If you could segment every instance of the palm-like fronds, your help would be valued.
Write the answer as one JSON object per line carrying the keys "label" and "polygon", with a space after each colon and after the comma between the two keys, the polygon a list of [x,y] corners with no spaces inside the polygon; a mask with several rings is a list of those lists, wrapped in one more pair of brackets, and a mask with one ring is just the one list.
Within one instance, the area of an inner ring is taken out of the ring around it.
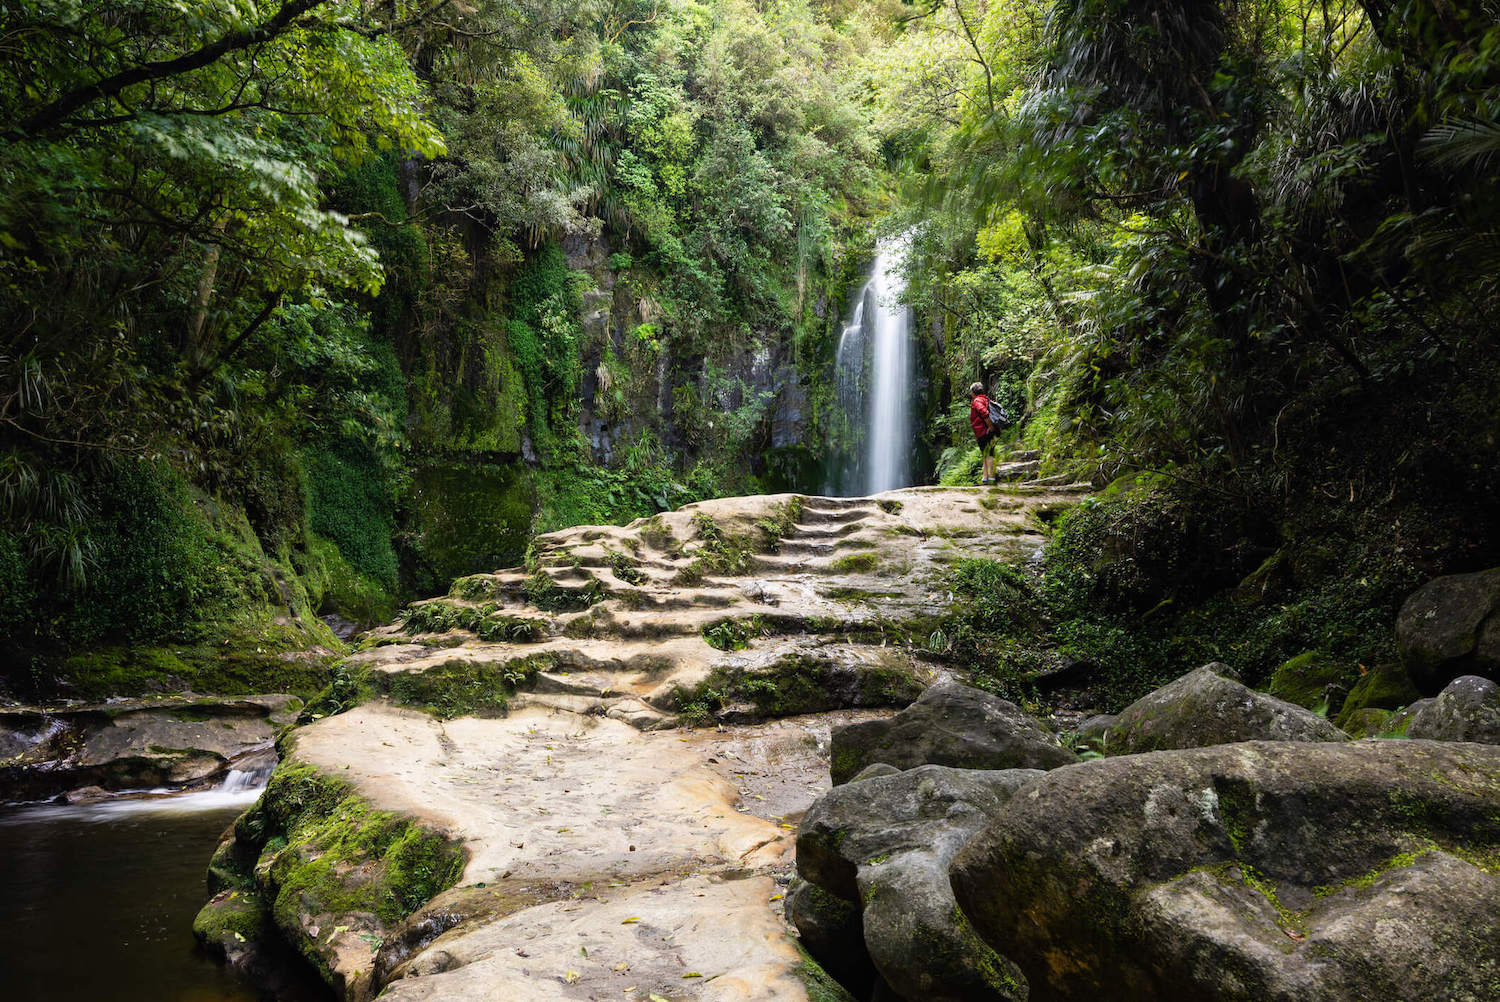
{"label": "palm-like fronds", "polygon": [[1422,150],[1424,155],[1445,166],[1462,169],[1487,170],[1500,155],[1500,121],[1459,120],[1444,123],[1433,128],[1422,139]]}

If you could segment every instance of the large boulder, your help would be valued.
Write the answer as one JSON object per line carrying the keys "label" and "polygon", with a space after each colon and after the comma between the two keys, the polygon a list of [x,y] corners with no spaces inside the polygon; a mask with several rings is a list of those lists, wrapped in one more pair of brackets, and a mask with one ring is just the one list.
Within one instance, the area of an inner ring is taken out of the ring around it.
{"label": "large boulder", "polygon": [[1257,742],[1106,759],[1050,772],[1009,803],[958,855],[950,872],[958,901],[979,933],[1022,970],[1033,998],[1056,1002],[1162,1000],[1318,1002],[1373,999],[1492,999],[1500,985],[1500,937],[1495,936],[1495,915],[1500,914],[1500,879],[1491,871],[1500,837],[1500,747],[1422,741],[1369,741],[1344,743]]}
{"label": "large boulder", "polygon": [[1396,635],[1401,657],[1417,687],[1425,693],[1435,693],[1459,675],[1470,674],[1493,677],[1500,671],[1500,567],[1480,572],[1441,577],[1428,582],[1407,599],[1397,616]]}
{"label": "large boulder", "polygon": [[1145,696],[1123,710],[1106,733],[1105,748],[1109,755],[1128,754],[1163,749],[1191,748],[1254,740],[1315,741],[1346,741],[1349,737],[1327,720],[1302,707],[1250,689],[1238,682],[1228,666],[1214,662],[1195,670]]}
{"label": "large boulder", "polygon": [[1057,736],[1010,701],[949,681],[930,686],[916,701],[892,717],[858,723],[834,730],[831,745],[831,771],[834,784],[844,783],[872,763],[885,763],[903,770],[926,764],[981,770],[1032,768],[1048,769],[1078,761],[1078,755],[1062,746]]}
{"label": "large boulder", "polygon": [[[811,807],[798,828],[797,865],[800,876],[834,897],[862,904],[861,924],[864,946],[879,975],[896,997],[924,1002],[1020,1002],[1026,998],[1025,986],[1014,966],[980,940],[957,907],[947,870],[957,851],[1023,787],[1045,774],[1038,770],[971,770],[925,765],[893,775],[877,776],[833,788]],[[833,916],[836,910],[824,905],[815,909],[819,916]],[[817,928],[813,939],[828,939]],[[827,926],[820,917],[810,925]]]}
{"label": "large boulder", "polygon": [[1432,700],[1423,701],[1412,715],[1405,729],[1408,738],[1500,744],[1500,686],[1488,679],[1476,676],[1461,676],[1450,684]]}

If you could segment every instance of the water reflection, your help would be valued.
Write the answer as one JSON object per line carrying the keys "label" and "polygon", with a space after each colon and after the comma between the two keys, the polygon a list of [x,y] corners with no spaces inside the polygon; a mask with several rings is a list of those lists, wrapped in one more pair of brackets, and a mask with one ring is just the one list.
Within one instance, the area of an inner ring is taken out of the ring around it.
{"label": "water reflection", "polygon": [[307,1002],[327,995],[303,973],[270,993],[257,992],[238,975],[198,950],[191,933],[192,919],[205,899],[204,874],[221,833],[258,797],[260,776],[239,776],[212,791],[184,795],[117,799],[91,805],[0,808],[0,996],[8,1002],[102,1002],[254,1002],[271,997],[281,1002]]}

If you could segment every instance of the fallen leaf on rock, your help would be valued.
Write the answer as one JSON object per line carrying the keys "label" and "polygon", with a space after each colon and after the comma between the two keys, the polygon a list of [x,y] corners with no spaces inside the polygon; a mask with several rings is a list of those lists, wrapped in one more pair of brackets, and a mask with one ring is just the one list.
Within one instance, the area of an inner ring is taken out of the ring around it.
{"label": "fallen leaf on rock", "polygon": [[566,984],[574,984],[579,980],[580,976],[578,972],[570,970],[566,972],[563,979]]}
{"label": "fallen leaf on rock", "polygon": [[631,924],[641,922],[641,918],[632,916],[627,918],[628,919],[623,920],[621,924]]}

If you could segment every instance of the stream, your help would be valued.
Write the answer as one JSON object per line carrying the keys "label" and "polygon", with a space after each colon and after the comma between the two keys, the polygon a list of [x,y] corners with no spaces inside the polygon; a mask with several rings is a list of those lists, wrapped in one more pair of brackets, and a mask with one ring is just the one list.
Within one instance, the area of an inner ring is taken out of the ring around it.
{"label": "stream", "polygon": [[204,871],[223,831],[258,797],[264,778],[233,773],[223,786],[211,791],[155,797],[123,798],[90,805],[0,806],[0,952],[0,997],[9,1002],[146,1002],[320,1002],[330,997],[311,971],[291,966],[286,979],[268,993],[252,987],[239,974],[198,949],[191,932],[192,920],[206,898]]}

